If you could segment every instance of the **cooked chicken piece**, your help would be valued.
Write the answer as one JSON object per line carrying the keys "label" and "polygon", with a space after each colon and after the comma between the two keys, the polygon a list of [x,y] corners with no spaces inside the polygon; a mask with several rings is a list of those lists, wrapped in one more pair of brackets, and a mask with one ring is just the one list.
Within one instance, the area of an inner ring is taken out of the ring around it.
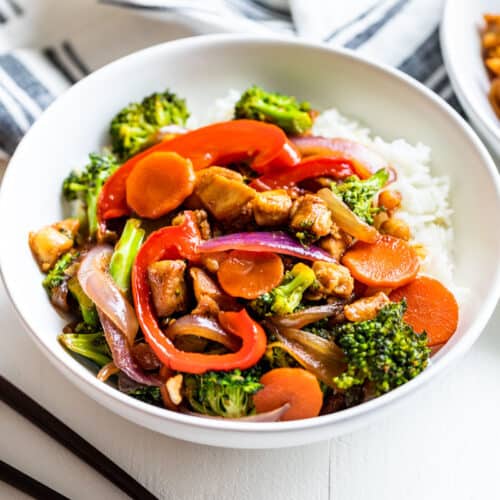
{"label": "cooked chicken piece", "polygon": [[350,321],[356,322],[374,319],[381,309],[391,301],[384,292],[379,292],[374,295],[360,299],[344,307],[344,314],[346,319]]}
{"label": "cooked chicken piece", "polygon": [[197,302],[197,307],[193,310],[193,314],[216,316],[220,309],[225,310],[231,310],[237,308],[237,303],[234,298],[229,296],[222,291],[219,286],[203,269],[194,267],[189,270],[193,283],[193,289],[195,298]]}
{"label": "cooked chicken piece", "polygon": [[[202,209],[193,210],[193,211],[202,239],[206,240],[212,237],[211,233],[211,229],[210,225],[208,221],[208,215],[206,211]],[[184,220],[184,211],[175,216],[172,220],[172,225],[180,225]]]}
{"label": "cooked chicken piece", "polygon": [[158,316],[163,317],[168,316],[175,312],[184,311],[187,306],[187,289],[184,277],[184,273],[186,269],[186,263],[182,260],[164,260],[153,263],[148,266],[148,277],[154,305]]}
{"label": "cooked chicken piece", "polygon": [[294,231],[306,233],[317,238],[328,235],[332,227],[332,221],[330,211],[320,197],[312,194],[308,194],[296,200],[293,204],[291,211],[291,219],[290,226]]}
{"label": "cooked chicken piece", "polygon": [[287,223],[292,205],[292,200],[285,190],[279,189],[257,193],[252,204],[254,217],[257,224],[261,226],[279,226]]}
{"label": "cooked chicken piece", "polygon": [[70,218],[45,227],[36,232],[30,232],[29,237],[29,245],[42,271],[46,272],[50,270],[56,262],[60,256],[72,248],[74,244],[74,239],[79,229],[80,223],[77,219]]}
{"label": "cooked chicken piece", "polygon": [[352,293],[354,288],[354,280],[346,267],[339,264],[320,261],[313,262],[312,268],[316,276],[316,279],[318,283],[318,292],[325,296],[349,297]]}
{"label": "cooked chicken piece", "polygon": [[244,184],[242,176],[236,172],[220,167],[211,167],[198,172],[194,195],[200,199],[204,207],[218,220],[231,220],[238,217],[247,203],[253,199],[256,193],[255,190]]}
{"label": "cooked chicken piece", "polygon": [[339,228],[334,222],[332,228],[329,235],[322,238],[319,242],[319,246],[325,250],[336,259],[340,261],[340,259],[347,249],[351,245],[353,241],[353,237],[348,234],[344,231]]}
{"label": "cooked chicken piece", "polygon": [[253,214],[252,200],[244,205],[236,218],[224,221],[222,225],[223,231],[236,232],[247,232],[256,229]]}

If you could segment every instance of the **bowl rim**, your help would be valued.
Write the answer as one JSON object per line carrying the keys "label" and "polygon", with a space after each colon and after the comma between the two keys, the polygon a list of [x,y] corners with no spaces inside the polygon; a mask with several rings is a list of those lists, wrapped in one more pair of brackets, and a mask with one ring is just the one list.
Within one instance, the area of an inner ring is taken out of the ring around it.
{"label": "bowl rim", "polygon": [[[482,304],[467,333],[451,350],[436,363],[432,363],[416,378],[386,394],[355,407],[331,414],[308,419],[284,422],[262,423],[253,423],[222,420],[212,420],[170,411],[137,400],[100,381],[87,368],[83,374],[71,361],[83,367],[76,359],[68,355],[63,358],[49,348],[35,329],[31,328],[23,313],[23,301],[13,296],[4,268],[8,263],[0,241],[0,273],[9,298],[17,314],[25,328],[48,359],[74,383],[82,388],[77,379],[86,384],[84,391],[101,405],[103,396],[109,400],[103,405],[118,413],[117,406],[133,410],[135,415],[169,421],[186,426],[213,431],[231,431],[249,434],[281,433],[292,431],[304,431],[329,427],[351,420],[364,419],[413,393],[463,355],[477,339],[485,327],[495,308],[500,295],[500,262],[492,276],[489,295]],[[130,54],[106,65],[77,83],[51,104],[24,137],[13,155],[4,175],[0,188],[0,214],[7,211],[4,193],[14,175],[17,152],[29,147],[30,136],[40,127],[44,126],[44,117],[55,112],[64,105],[81,86],[85,86],[87,81],[112,75],[116,67],[126,64],[133,64],[147,54],[154,55],[177,48],[190,49],[209,45],[218,46],[222,49],[226,46],[235,44],[259,46],[296,46],[340,57],[390,77],[427,99],[442,112],[461,130],[482,159],[482,163],[494,186],[500,206],[500,179],[494,163],[485,147],[467,122],[444,101],[433,92],[409,76],[385,64],[372,62],[350,50],[325,46],[320,43],[270,36],[233,34],[214,34],[184,38],[155,45]],[[146,423],[134,418],[135,422],[150,428]],[[0,231],[5,224],[0,216]]]}
{"label": "bowl rim", "polygon": [[[454,61],[453,51],[452,35],[451,31],[453,15],[452,14],[459,4],[456,0],[446,0],[439,31],[440,44],[442,52],[444,64],[452,85],[452,87],[457,96],[460,103],[463,107],[465,112],[487,142],[493,148],[500,154],[500,136],[500,119],[496,125],[492,118],[475,109],[471,97],[462,82],[463,78],[459,76],[460,72],[452,61]],[[484,99],[488,100],[487,94]],[[477,54],[479,60],[481,56]]]}

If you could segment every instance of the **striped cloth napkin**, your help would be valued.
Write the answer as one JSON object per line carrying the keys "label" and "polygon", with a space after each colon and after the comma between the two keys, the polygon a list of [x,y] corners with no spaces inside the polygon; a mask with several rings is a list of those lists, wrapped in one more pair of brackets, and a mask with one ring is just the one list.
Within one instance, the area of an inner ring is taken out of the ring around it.
{"label": "striped cloth napkin", "polygon": [[117,57],[164,40],[168,30],[168,38],[175,36],[173,20],[185,26],[178,36],[186,36],[186,25],[194,32],[234,32],[273,33],[282,36],[296,36],[358,51],[371,60],[384,62],[398,68],[424,83],[461,112],[443,65],[438,32],[443,0],[289,0],[289,8],[281,10],[268,6],[274,2],[263,0],[100,0],[0,0],[0,159],[7,160],[22,137],[47,105],[59,94],[82,77]]}

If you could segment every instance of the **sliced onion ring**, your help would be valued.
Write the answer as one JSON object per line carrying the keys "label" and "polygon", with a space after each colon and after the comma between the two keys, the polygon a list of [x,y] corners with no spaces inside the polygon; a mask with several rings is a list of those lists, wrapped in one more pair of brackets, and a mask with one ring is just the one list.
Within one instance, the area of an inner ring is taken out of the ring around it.
{"label": "sliced onion ring", "polygon": [[186,335],[192,335],[220,343],[235,353],[241,346],[240,340],[223,330],[215,320],[199,315],[186,315],[170,323],[164,334],[172,340],[179,336]]}
{"label": "sliced onion ring", "polygon": [[133,307],[124,296],[109,274],[106,272],[106,268],[113,251],[112,247],[108,245],[98,245],[90,250],[81,262],[78,272],[78,280],[84,292],[96,305],[114,324],[118,329],[124,333],[130,345],[132,345],[139,328],[138,321]]}
{"label": "sliced onion ring", "polygon": [[235,249],[258,252],[274,252],[282,254],[290,255],[313,261],[319,260],[329,262],[337,262],[330,254],[318,247],[313,245],[305,247],[290,236],[282,232],[264,232],[235,233],[215,238],[202,242],[198,248],[200,253],[208,253],[217,252]]}
{"label": "sliced onion ring", "polygon": [[299,329],[307,325],[321,320],[328,317],[336,315],[343,311],[343,309],[345,302],[341,300],[333,303],[316,306],[305,309],[298,312],[282,316],[273,316],[270,320],[277,326],[283,328],[294,328]]}
{"label": "sliced onion ring", "polygon": [[317,192],[317,195],[321,197],[328,207],[335,223],[343,230],[350,235],[361,241],[369,243],[375,243],[379,237],[379,233],[374,227],[367,224],[354,214],[345,203],[328,188],[323,188]]}
{"label": "sliced onion ring", "polygon": [[336,387],[333,383],[333,378],[341,374],[346,368],[342,351],[332,343],[312,333],[294,329],[279,329],[273,325],[267,325],[270,331],[272,331],[278,340],[268,345],[268,349],[277,348],[281,348],[300,364],[304,368],[309,371],[320,380],[330,387]]}
{"label": "sliced onion ring", "polygon": [[108,378],[120,372],[120,369],[113,363],[115,362],[110,362],[101,368],[97,374],[96,378],[102,382],[106,382]]}
{"label": "sliced onion ring", "polygon": [[244,417],[234,418],[227,418],[223,417],[206,415],[199,413],[193,412],[184,408],[180,410],[183,413],[189,415],[207,419],[228,421],[243,422],[274,422],[279,421],[284,414],[290,407],[290,403],[286,403],[278,408],[270,411],[258,414],[248,416]]}
{"label": "sliced onion ring", "polygon": [[106,340],[111,351],[114,364],[126,375],[134,381],[140,384],[150,386],[160,386],[163,382],[158,376],[146,373],[137,363],[132,354],[131,348],[125,336],[105,314],[98,308],[97,310],[103,329]]}

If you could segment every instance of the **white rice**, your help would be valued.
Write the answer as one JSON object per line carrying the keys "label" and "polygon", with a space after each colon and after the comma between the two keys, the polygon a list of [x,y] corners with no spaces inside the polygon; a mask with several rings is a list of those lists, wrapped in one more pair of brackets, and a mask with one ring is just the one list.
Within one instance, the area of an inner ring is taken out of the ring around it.
{"label": "white rice", "polygon": [[[397,171],[398,179],[392,186],[402,193],[402,204],[396,215],[408,223],[412,232],[412,243],[425,246],[426,256],[421,263],[421,271],[439,280],[448,287],[458,291],[453,282],[453,260],[452,256],[453,234],[451,219],[452,211],[449,204],[449,196],[450,182],[448,176],[434,177],[431,172],[431,149],[420,143],[412,145],[401,138],[388,143],[381,138],[372,135],[369,129],[362,127],[360,123],[343,116],[338,110],[332,108],[323,112],[317,117],[313,129],[313,134],[328,137],[340,137],[357,141],[375,150]],[[230,120],[233,116],[233,108],[242,93],[231,89],[226,97],[217,99],[206,117],[201,117],[201,123],[192,123],[197,126],[217,121]]]}

